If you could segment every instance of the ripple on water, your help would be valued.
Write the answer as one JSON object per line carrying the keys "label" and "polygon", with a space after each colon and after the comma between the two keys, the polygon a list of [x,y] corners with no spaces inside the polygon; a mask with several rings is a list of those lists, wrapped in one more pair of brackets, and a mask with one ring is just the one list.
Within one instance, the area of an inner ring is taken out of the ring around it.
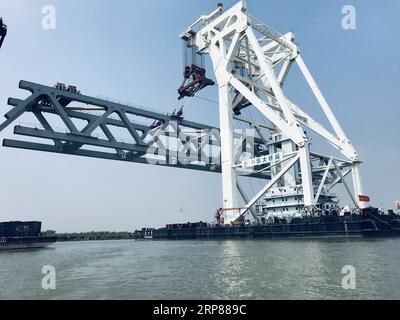
{"label": "ripple on water", "polygon": [[[47,249],[34,251],[0,252],[0,299],[210,299],[392,299],[400,298],[399,290],[400,286],[400,254],[398,249],[400,239],[368,240],[363,239],[348,241],[313,240],[279,241],[260,240],[254,241],[203,241],[161,242],[125,241],[58,243]],[[41,288],[41,267],[46,264],[52,264],[57,269],[57,289],[53,291],[46,291]],[[357,272],[357,289],[349,291],[341,289],[342,276],[341,271],[344,265],[353,265]]]}

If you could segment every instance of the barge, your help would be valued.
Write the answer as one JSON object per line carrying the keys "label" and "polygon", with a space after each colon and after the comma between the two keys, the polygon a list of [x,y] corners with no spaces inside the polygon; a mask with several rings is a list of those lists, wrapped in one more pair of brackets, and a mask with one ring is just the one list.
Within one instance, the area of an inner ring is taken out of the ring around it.
{"label": "barge", "polygon": [[327,215],[295,217],[291,219],[284,219],[274,218],[273,221],[267,221],[261,224],[250,224],[247,222],[243,222],[229,226],[223,225],[203,223],[172,224],[168,225],[164,228],[145,228],[135,231],[135,239],[140,240],[212,240],[235,239],[278,238],[297,238],[352,237],[377,237],[400,236],[400,216],[391,211],[387,213],[380,212],[377,208],[370,207],[362,210],[357,213],[352,213],[336,214],[333,212]]}
{"label": "barge", "polygon": [[16,221],[12,221],[10,222],[4,222],[0,223],[0,250],[34,249],[47,247],[57,241],[57,237],[53,236],[44,236],[41,232],[41,222],[35,221],[24,222]]}

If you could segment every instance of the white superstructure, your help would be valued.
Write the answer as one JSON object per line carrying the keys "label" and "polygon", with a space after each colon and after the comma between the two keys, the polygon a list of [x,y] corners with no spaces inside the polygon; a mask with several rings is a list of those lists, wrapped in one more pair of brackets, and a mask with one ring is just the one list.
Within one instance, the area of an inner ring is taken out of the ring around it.
{"label": "white superstructure", "polygon": [[[360,158],[336,118],[304,62],[298,46],[294,41],[294,33],[281,34],[252,17],[248,14],[245,1],[241,1],[225,12],[221,4],[212,14],[200,16],[181,36],[188,46],[196,49],[198,54],[208,54],[212,61],[219,90],[219,103],[221,142],[223,201],[223,220],[225,224],[230,224],[255,207],[261,216],[275,215],[292,216],[297,213],[329,208],[336,206],[337,200],[330,190],[338,183],[343,183],[355,207],[364,207],[363,193],[359,170]],[[234,137],[234,121],[241,121],[240,111],[245,108],[255,108],[266,118],[264,123],[245,122],[251,126],[268,145],[268,149],[261,152],[266,157],[278,154],[282,156],[269,163],[267,158],[260,167],[256,162],[255,167],[270,172],[271,180],[251,199],[247,199],[246,204],[243,208],[238,208],[238,196],[244,194],[238,183],[237,170],[245,165],[236,158],[237,148]],[[299,105],[289,99],[285,94],[285,80],[294,64],[297,64],[333,130],[329,130],[306,112],[307,108]],[[330,155],[317,154],[310,151],[310,141],[305,130],[311,130],[342,154],[343,160]],[[271,128],[269,136],[262,136],[259,126],[265,126]],[[349,185],[344,178],[351,172],[354,186]]]}

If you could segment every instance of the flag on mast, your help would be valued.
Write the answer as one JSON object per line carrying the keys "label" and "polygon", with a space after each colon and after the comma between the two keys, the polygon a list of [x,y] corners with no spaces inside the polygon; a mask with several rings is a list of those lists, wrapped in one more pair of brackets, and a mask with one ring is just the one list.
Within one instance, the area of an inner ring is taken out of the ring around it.
{"label": "flag on mast", "polygon": [[369,196],[363,195],[359,195],[359,201],[362,202],[370,202],[370,200]]}

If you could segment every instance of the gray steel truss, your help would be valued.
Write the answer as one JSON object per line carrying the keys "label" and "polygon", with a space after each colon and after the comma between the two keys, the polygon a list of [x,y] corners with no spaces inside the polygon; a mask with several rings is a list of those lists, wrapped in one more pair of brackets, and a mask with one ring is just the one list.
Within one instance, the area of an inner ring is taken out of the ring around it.
{"label": "gray steel truss", "polygon": [[[50,87],[25,81],[20,81],[19,88],[30,91],[31,95],[24,100],[13,98],[8,98],[8,105],[14,107],[4,115],[6,119],[0,126],[0,132],[26,113],[32,113],[38,122],[33,127],[18,125],[14,126],[14,134],[27,137],[29,141],[23,140],[3,139],[3,146],[8,147],[72,155],[172,167],[221,173],[220,154],[215,162],[215,156],[204,153],[206,148],[220,147],[219,129],[214,127],[186,120],[173,114],[169,115],[148,110],[138,106],[128,105],[84,95],[75,90],[69,88]],[[270,171],[263,172],[251,171],[243,169],[242,175],[264,179],[270,179]],[[179,143],[184,144],[185,162],[178,161],[179,150],[170,148],[169,144]],[[120,141],[113,132],[115,128],[125,130],[129,141]],[[255,143],[264,145],[263,139],[255,137]],[[50,143],[34,142],[31,138],[45,140]],[[63,129],[56,128],[61,124]],[[181,133],[185,133],[183,139]]]}

